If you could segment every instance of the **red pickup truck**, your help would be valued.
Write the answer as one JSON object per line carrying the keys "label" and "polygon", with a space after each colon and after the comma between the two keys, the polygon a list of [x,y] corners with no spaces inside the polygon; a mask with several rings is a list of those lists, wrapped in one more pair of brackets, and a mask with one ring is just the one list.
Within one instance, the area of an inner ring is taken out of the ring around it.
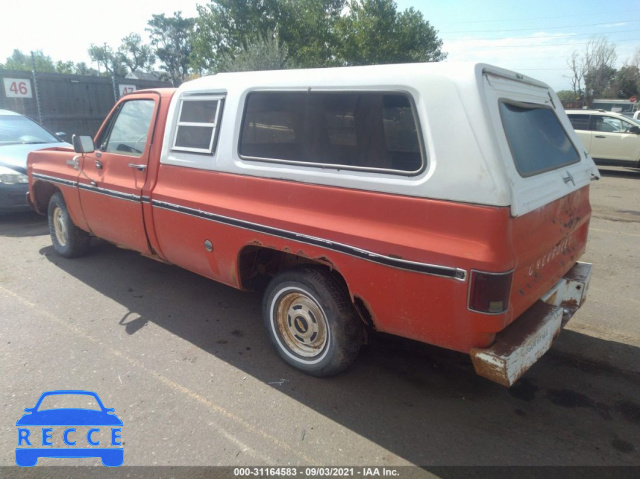
{"label": "red pickup truck", "polygon": [[584,152],[555,93],[546,85],[531,78],[492,66],[446,63],[274,72],[216,74],[186,83],[179,88],[139,91],[120,99],[94,138],[74,137],[74,149],[53,148],[28,155],[29,202],[36,211],[48,215],[53,246],[64,257],[84,255],[92,235],[240,289],[264,289],[263,320],[276,351],[288,364],[315,376],[340,373],[352,363],[370,330],[386,332],[471,354],[476,372],[509,387],[549,348],[563,325],[586,299],[591,267],[578,261],[585,249],[590,215],[589,182],[600,175],[590,157]]}

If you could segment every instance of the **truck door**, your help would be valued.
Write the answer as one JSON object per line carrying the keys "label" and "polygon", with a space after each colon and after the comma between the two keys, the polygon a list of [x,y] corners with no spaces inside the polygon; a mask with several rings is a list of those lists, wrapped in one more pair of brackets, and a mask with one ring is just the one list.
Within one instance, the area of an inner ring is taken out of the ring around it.
{"label": "truck door", "polygon": [[95,141],[96,151],[85,156],[79,178],[79,191],[81,206],[90,229],[95,235],[121,246],[145,253],[150,253],[143,218],[141,192],[146,180],[150,146],[159,99],[156,93],[134,94],[131,99],[121,102],[104,125]]}

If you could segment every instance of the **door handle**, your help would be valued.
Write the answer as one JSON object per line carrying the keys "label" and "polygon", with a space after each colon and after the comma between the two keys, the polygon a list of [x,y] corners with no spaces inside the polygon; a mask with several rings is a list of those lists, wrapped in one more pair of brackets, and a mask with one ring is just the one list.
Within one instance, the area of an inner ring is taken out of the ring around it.
{"label": "door handle", "polygon": [[598,135],[596,135],[595,138],[604,139],[606,138],[606,136]]}
{"label": "door handle", "polygon": [[79,168],[79,166],[78,157],[76,156],[69,160],[66,160],[66,163],[71,166],[76,170],[80,169]]}
{"label": "door handle", "polygon": [[139,171],[144,171],[147,167],[147,165],[145,164],[138,164],[130,163],[127,165],[131,168],[134,168],[138,170]]}
{"label": "door handle", "polygon": [[99,159],[97,159],[96,158],[95,163],[97,169],[102,169],[103,167],[103,165]]}

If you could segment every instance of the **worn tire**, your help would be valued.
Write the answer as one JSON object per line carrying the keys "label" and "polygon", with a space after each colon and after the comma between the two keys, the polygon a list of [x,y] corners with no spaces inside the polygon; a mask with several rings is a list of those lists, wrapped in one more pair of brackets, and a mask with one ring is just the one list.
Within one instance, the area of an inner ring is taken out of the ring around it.
{"label": "worn tire", "polygon": [[59,192],[53,194],[49,202],[48,211],[48,218],[51,240],[55,251],[60,255],[67,258],[72,258],[82,256],[88,251],[90,238],[88,233],[78,228],[72,221],[62,194]]}
{"label": "worn tire", "polygon": [[264,294],[263,301],[263,317],[271,342],[283,360],[292,366],[308,374],[319,377],[335,375],[347,369],[355,360],[362,344],[364,326],[359,319],[344,287],[327,270],[312,266],[305,266],[281,272],[271,280]]}

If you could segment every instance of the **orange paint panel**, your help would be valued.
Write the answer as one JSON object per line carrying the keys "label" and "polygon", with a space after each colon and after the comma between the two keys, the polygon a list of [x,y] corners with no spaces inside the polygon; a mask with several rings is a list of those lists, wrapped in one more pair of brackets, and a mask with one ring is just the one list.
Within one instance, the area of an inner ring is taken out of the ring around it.
{"label": "orange paint panel", "polygon": [[511,297],[512,312],[510,321],[519,316],[556,283],[575,264],[585,251],[591,210],[589,202],[589,191],[587,186],[526,215],[512,220],[513,247],[517,266],[515,271]]}
{"label": "orange paint panel", "polygon": [[[52,184],[62,192],[70,215],[75,225],[88,232],[88,226],[80,207],[78,191],[76,187],[79,171],[75,169],[72,164],[66,163],[72,161],[77,155],[71,148],[54,148],[30,152],[28,159],[28,173],[30,177],[30,196],[32,202],[36,202],[35,191],[45,183]],[[44,206],[42,214],[47,214],[47,205]],[[52,181],[47,178],[54,178],[58,181]],[[79,159],[78,164],[83,161]]]}
{"label": "orange paint panel", "polygon": [[[468,274],[470,268],[500,271],[512,269],[514,265],[508,244],[509,220],[508,208],[495,208],[255,178],[162,165],[153,197],[153,217],[160,249],[168,261],[200,274],[236,287],[240,287],[236,262],[242,247],[259,243],[266,247],[328,262],[344,276],[352,296],[360,296],[368,306],[378,330],[463,351],[490,344],[494,333],[506,326],[505,314],[491,317],[467,311],[468,282],[464,280],[407,270],[363,258],[309,239],[326,240],[391,258],[462,270]],[[203,243],[210,240],[214,251],[208,252]],[[283,237],[278,231],[303,235]],[[216,215],[208,217],[204,212]]]}
{"label": "orange paint panel", "polygon": [[173,203],[255,223],[354,246],[381,254],[409,260],[464,268],[470,264],[505,270],[514,266],[508,250],[490,245],[506,245],[509,217],[509,208],[497,208],[337,188],[227,174],[162,165],[153,199]]}

